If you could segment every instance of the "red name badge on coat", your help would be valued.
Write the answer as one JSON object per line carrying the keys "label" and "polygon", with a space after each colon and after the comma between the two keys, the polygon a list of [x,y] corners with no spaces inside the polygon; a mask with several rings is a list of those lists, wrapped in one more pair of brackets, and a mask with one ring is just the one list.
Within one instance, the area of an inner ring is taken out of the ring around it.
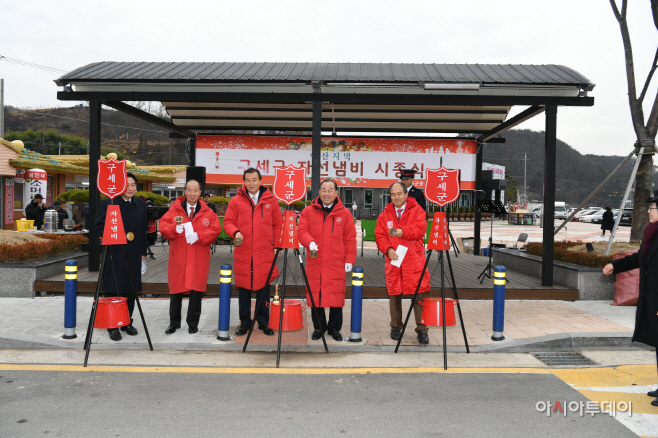
{"label": "red name badge on coat", "polygon": [[450,251],[450,245],[448,229],[448,225],[445,212],[435,212],[428,240],[427,249],[442,251]]}
{"label": "red name badge on coat", "polygon": [[297,233],[297,228],[294,211],[286,210],[285,215],[284,221],[282,223],[282,227],[280,235],[277,244],[277,248],[282,248],[297,249],[299,245]]}
{"label": "red name badge on coat", "polygon": [[107,209],[106,218],[102,242],[102,245],[110,245],[127,244],[126,236],[121,215],[120,209],[118,205],[109,205]]}

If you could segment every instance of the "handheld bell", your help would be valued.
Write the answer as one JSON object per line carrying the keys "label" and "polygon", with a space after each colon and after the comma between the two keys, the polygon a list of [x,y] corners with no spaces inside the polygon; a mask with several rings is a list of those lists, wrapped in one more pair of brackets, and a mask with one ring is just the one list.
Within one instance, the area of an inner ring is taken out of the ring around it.
{"label": "handheld bell", "polygon": [[278,292],[279,284],[275,285],[275,294],[273,298],[273,304],[279,305],[280,303],[280,298]]}
{"label": "handheld bell", "polygon": [[177,225],[181,225],[183,221],[183,217],[181,216],[176,216],[174,219]]}
{"label": "handheld bell", "polygon": [[318,257],[318,251],[316,250],[311,250],[309,253],[310,257],[314,259]]}
{"label": "handheld bell", "polygon": [[393,228],[390,228],[389,231],[389,235],[393,237],[395,237],[397,233],[397,229]]}

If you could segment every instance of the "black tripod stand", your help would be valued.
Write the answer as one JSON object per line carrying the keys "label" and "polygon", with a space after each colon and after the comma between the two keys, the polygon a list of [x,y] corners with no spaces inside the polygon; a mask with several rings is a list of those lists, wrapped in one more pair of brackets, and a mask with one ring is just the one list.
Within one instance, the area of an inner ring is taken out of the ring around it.
{"label": "black tripod stand", "polygon": [[[283,315],[285,299],[286,277],[288,252],[289,248],[284,249],[283,271],[282,284],[280,302],[279,329],[277,351],[277,356],[276,367],[279,368],[281,349],[283,319]],[[299,260],[300,266],[311,302],[311,309],[317,321],[319,319],[317,313],[318,311],[315,305],[314,299],[308,281],[302,258],[298,248],[293,249],[295,257]],[[245,352],[254,328],[256,319],[254,314],[244,346],[242,351]],[[267,281],[269,281],[282,248],[278,248],[268,274]],[[265,294],[261,294],[256,303],[255,312],[258,312]],[[322,336],[325,352],[329,353],[328,347],[326,341],[323,330]]]}
{"label": "black tripod stand", "polygon": [[[480,283],[482,284],[485,278],[493,278],[492,271],[494,267],[492,262],[493,248],[492,234],[493,232],[493,216],[490,219],[490,235],[488,239],[488,263],[487,265],[477,278],[480,279]],[[499,208],[494,201],[482,200],[484,201],[479,201],[479,211],[486,213],[500,213]],[[479,236],[474,237],[479,239]]]}
{"label": "black tripod stand", "polygon": [[[105,266],[108,262],[108,249],[109,245],[105,245],[103,249],[103,260],[101,266],[90,317],[84,345],[86,352],[83,366],[86,367],[87,365],[91,344],[94,326],[96,318],[97,308],[104,277]],[[135,296],[135,301],[138,308],[149,346],[151,351],[154,351],[139,299],[126,255],[125,250],[125,245],[120,245],[124,262],[128,275],[131,287]],[[111,253],[109,257],[109,262],[112,266],[114,272],[114,261]],[[112,199],[111,205],[115,204]]]}

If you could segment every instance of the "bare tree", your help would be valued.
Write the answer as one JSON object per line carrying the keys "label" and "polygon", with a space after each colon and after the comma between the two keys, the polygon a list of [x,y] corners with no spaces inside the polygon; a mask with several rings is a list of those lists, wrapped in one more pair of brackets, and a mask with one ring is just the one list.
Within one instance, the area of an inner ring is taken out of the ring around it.
{"label": "bare tree", "polygon": [[[653,155],[655,151],[655,140],[658,127],[658,94],[654,99],[648,119],[644,117],[643,102],[653,76],[658,66],[658,47],[654,57],[653,62],[639,96],[637,94],[632,46],[627,20],[627,0],[622,0],[621,11],[619,9],[615,0],[609,0],[613,11],[620,27],[625,56],[629,103],[633,126],[636,136],[635,147],[637,151],[641,147],[645,147],[645,154],[641,155],[635,183],[633,218],[631,232],[631,241],[639,241],[643,235],[643,230],[648,221],[644,199],[651,197],[651,193],[653,182]],[[654,25],[658,31],[658,0],[650,0],[650,4]]]}

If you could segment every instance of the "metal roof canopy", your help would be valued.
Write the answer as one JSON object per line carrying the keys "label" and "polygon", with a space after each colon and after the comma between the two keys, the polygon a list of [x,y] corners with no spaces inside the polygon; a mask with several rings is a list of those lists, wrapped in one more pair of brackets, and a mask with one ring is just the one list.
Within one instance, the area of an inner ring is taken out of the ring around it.
{"label": "metal roof canopy", "polygon": [[[76,69],[54,81],[64,89],[58,93],[58,100],[90,101],[90,173],[100,155],[100,104],[105,105],[133,115],[192,139],[199,133],[224,133],[234,130],[312,132],[313,150],[312,189],[316,196],[320,179],[320,139],[322,134],[348,135],[352,133],[453,133],[476,134],[478,142],[483,143],[546,110],[545,204],[547,217],[551,217],[555,195],[555,136],[557,106],[592,106],[595,100],[586,94],[595,87],[587,78],[567,67],[555,65],[410,64],[334,63],[230,63],[98,62]],[[542,284],[552,286],[553,236],[551,227],[544,227],[545,251]],[[166,107],[171,123],[124,103],[131,101],[159,101]],[[477,150],[476,187],[481,190],[482,147]],[[511,107],[516,105],[529,107],[516,116],[507,119]],[[479,214],[476,214],[475,235],[479,235],[480,227]],[[192,147],[191,164],[195,165],[195,155]],[[90,180],[90,190],[97,187]]]}

